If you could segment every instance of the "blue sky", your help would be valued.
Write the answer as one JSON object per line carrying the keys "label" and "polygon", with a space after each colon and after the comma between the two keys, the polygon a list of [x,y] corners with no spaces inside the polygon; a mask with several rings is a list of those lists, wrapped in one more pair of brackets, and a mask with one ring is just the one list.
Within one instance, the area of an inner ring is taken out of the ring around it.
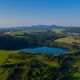
{"label": "blue sky", "polygon": [[80,26],[80,0],[0,0],[0,27],[12,27],[19,26],[34,25],[43,24],[41,25],[46,24],[46,25],[49,24],[47,25],[54,24],[58,25],[73,26]]}

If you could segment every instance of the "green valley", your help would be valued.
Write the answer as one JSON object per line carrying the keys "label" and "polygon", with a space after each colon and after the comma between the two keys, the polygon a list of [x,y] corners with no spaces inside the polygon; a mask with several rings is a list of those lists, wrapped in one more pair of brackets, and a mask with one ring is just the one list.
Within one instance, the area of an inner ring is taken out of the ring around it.
{"label": "green valley", "polygon": [[[79,29],[72,28],[59,27],[53,28],[55,27],[47,29],[30,29],[20,30],[12,29],[8,30],[4,29],[4,31],[1,31],[0,38],[0,80],[80,80],[80,75],[79,77],[80,71],[80,36]],[[43,53],[39,53],[31,52],[33,53],[23,51],[19,51],[22,49],[29,48],[41,47],[45,47],[44,46],[50,47],[54,48],[52,47],[63,49],[69,50],[70,51],[66,53],[66,52],[62,54],[63,53],[58,54],[54,53],[55,54]],[[73,29],[73,33],[72,30]],[[78,29],[78,33],[77,31]]]}

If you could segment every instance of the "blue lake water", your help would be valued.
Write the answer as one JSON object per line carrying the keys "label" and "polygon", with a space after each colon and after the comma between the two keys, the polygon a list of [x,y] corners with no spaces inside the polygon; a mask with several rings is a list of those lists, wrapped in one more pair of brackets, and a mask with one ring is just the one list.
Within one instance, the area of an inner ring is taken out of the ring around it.
{"label": "blue lake water", "polygon": [[31,48],[21,49],[20,51],[33,53],[46,53],[53,54],[66,53],[70,51],[67,50],[58,48],[50,47],[39,47],[35,48]]}

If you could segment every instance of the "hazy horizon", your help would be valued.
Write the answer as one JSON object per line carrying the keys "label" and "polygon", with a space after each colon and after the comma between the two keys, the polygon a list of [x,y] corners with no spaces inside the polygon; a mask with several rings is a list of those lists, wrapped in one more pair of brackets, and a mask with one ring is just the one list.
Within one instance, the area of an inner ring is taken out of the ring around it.
{"label": "hazy horizon", "polygon": [[80,0],[0,0],[0,28],[9,27],[27,26],[30,25],[28,26],[35,25],[53,25],[53,24],[61,26],[71,26],[80,27]]}

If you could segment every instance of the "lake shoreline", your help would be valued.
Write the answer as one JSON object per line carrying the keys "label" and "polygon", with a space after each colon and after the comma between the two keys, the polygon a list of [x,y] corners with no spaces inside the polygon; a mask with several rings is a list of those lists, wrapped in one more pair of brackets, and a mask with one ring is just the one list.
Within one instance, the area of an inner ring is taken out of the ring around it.
{"label": "lake shoreline", "polygon": [[45,47],[41,47],[31,48],[25,48],[18,51],[24,52],[35,53],[43,53],[54,54],[65,53],[70,51],[68,50],[59,48],[53,47],[49,47],[45,46],[47,47],[43,46]]}

